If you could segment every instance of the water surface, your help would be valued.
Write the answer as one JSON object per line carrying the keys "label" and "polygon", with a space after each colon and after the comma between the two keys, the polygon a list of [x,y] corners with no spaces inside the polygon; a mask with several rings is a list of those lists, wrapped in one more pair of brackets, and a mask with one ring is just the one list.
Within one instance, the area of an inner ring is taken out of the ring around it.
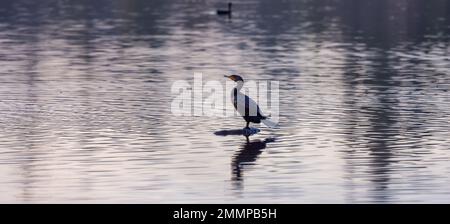
{"label": "water surface", "polygon": [[[442,0],[381,1],[359,0],[282,1],[254,0],[235,2],[232,18],[215,16],[215,9],[227,7],[223,1],[151,0],[78,1],[72,0],[49,1],[0,0],[0,202],[27,203],[79,202],[193,203],[359,203],[450,202],[450,73],[450,2]],[[267,79],[280,81],[280,128],[275,130],[261,127],[261,132],[249,138],[234,134],[218,135],[214,133],[242,128],[245,124],[241,118],[213,119],[209,117],[175,117],[170,112],[171,86],[176,79],[192,82],[194,72],[202,72],[205,79],[223,81],[223,74],[231,69],[239,71],[245,79],[256,80]]]}

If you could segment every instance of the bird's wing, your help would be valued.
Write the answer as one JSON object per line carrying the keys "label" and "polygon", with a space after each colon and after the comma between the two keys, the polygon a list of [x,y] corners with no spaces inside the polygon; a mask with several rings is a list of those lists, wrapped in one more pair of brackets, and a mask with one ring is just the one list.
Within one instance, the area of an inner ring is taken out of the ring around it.
{"label": "bird's wing", "polygon": [[243,93],[238,93],[234,103],[236,109],[242,116],[247,115],[254,116],[258,116],[265,117],[262,113],[257,103],[252,99],[246,95],[242,94]]}
{"label": "bird's wing", "polygon": [[261,110],[258,104],[251,98],[245,95],[246,99],[246,101],[250,102],[247,104],[250,105],[256,105],[257,112],[257,116],[259,116],[263,118],[264,118],[268,117],[264,115]]}

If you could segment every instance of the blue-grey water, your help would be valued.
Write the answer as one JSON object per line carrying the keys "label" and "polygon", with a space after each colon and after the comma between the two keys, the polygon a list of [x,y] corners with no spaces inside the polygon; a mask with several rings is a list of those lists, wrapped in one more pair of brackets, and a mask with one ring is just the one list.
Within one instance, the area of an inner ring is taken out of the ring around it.
{"label": "blue-grey water", "polygon": [[[226,7],[226,1],[188,0],[100,0],[96,1],[54,0],[0,0],[0,203],[92,203],[96,202],[175,203],[450,203],[450,2],[443,0],[318,0],[259,0],[235,1],[231,18],[216,15],[214,10]],[[261,128],[261,132],[247,139],[238,135],[218,135],[214,133],[242,128],[245,124],[241,118],[179,117],[171,115],[170,104],[174,97],[170,86],[177,80],[193,81],[193,72],[202,72],[205,80],[225,81],[222,75],[231,69],[238,71],[246,80],[277,80],[280,87],[280,129]]]}

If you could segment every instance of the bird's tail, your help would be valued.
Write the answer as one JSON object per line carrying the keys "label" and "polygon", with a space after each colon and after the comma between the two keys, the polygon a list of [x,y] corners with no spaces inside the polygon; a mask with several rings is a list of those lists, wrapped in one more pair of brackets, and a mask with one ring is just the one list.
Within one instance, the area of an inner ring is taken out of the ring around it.
{"label": "bird's tail", "polygon": [[262,120],[261,120],[263,124],[270,128],[276,128],[278,123],[275,122],[267,118],[266,118]]}

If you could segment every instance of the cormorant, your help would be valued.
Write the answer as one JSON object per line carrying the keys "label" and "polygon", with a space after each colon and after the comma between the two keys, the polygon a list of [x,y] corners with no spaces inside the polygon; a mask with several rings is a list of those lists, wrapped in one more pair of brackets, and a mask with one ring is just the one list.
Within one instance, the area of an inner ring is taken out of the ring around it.
{"label": "cormorant", "polygon": [[231,99],[234,107],[244,119],[246,121],[246,125],[245,129],[249,129],[249,122],[255,123],[259,123],[263,122],[266,126],[271,127],[275,127],[277,124],[269,120],[267,116],[264,116],[262,112],[256,102],[246,95],[240,92],[240,91],[244,84],[244,81],[242,77],[238,75],[232,75],[228,76],[226,75],[224,76],[236,82],[236,87],[233,88],[231,95]]}
{"label": "cormorant", "polygon": [[217,12],[218,15],[231,15],[232,9],[231,11],[232,5],[232,4],[230,1],[228,4],[228,10],[224,10],[218,9]]}

